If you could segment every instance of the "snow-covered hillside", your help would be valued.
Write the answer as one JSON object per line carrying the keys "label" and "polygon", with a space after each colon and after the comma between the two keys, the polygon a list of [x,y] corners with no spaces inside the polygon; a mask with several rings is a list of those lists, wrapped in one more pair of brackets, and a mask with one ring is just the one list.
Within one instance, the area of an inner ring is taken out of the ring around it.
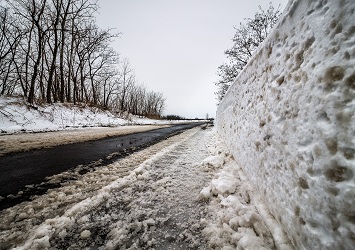
{"label": "snow-covered hillside", "polygon": [[355,176],[355,86],[355,1],[294,0],[290,1],[277,27],[232,85],[218,109],[217,114],[218,134],[225,142],[235,158],[274,216],[283,226],[293,245],[298,249],[352,249],[355,245]]}
{"label": "snow-covered hillside", "polygon": [[50,105],[39,105],[31,106],[21,98],[8,97],[0,96],[0,133],[5,134],[20,132],[33,132],[56,131],[60,130],[87,127],[113,127],[122,125],[145,124],[156,124],[173,123],[171,122],[155,120],[125,114],[124,117],[119,117],[108,111],[104,111],[96,107],[83,106],[68,104],[57,103]]}

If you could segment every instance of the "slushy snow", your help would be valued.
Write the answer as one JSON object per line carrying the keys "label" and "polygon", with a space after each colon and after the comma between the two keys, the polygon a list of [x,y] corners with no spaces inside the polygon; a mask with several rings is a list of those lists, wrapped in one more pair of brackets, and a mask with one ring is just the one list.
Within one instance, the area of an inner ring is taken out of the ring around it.
{"label": "slushy snow", "polygon": [[115,162],[105,167],[101,167],[84,175],[73,176],[75,172],[67,172],[51,177],[52,181],[59,180],[65,174],[70,181],[63,182],[61,187],[49,190],[43,195],[0,212],[0,241],[1,249],[34,249],[45,248],[68,249],[203,249],[220,249],[224,247],[233,247],[242,246],[246,249],[276,249],[278,242],[274,240],[272,232],[254,204],[255,200],[251,194],[250,187],[246,178],[239,175],[241,170],[216,136],[216,132],[210,128],[204,129],[198,127],[187,131]]}

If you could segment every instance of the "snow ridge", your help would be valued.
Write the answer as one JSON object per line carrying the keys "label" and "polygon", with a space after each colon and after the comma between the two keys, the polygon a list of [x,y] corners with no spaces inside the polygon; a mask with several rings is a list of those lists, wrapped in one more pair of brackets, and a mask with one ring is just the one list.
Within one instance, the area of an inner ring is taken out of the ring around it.
{"label": "snow ridge", "polygon": [[208,215],[205,221],[206,226],[203,231],[204,235],[208,240],[210,249],[282,249],[286,250],[293,249],[289,240],[283,230],[281,225],[275,220],[250,184],[239,165],[227,150],[224,144],[216,138],[217,144],[209,146],[212,156],[205,159],[202,163],[205,167],[205,171],[218,170],[208,187],[202,189],[200,193],[200,199],[209,200],[208,211]]}
{"label": "snow ridge", "polygon": [[290,1],[277,27],[241,73],[240,73],[217,109],[217,120],[218,134],[222,138],[254,188],[272,214],[283,227],[295,248],[302,249],[352,249],[355,244],[355,216],[354,212],[355,202],[355,81],[355,17],[355,0],[335,1],[313,0]]}

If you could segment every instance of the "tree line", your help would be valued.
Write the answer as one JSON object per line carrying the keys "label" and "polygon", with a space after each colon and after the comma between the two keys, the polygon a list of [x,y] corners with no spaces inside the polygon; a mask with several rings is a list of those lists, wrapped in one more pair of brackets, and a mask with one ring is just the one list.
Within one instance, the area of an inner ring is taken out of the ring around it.
{"label": "tree line", "polygon": [[264,10],[259,5],[259,11],[255,13],[254,17],[245,19],[245,23],[241,23],[237,26],[234,27],[236,31],[232,40],[234,45],[224,52],[230,62],[219,65],[217,73],[219,77],[218,81],[214,84],[219,88],[216,93],[218,102],[222,100],[230,86],[232,84],[239,73],[246,65],[253,54],[270,33],[281,15],[280,6],[276,10],[270,2],[268,9]]}
{"label": "tree line", "polygon": [[138,84],[135,79],[135,74],[127,59],[120,60],[118,53],[110,46],[111,41],[121,35],[109,29],[102,29],[98,27],[94,14],[99,10],[98,1],[92,0],[0,0],[0,95],[19,95],[25,97],[29,103],[51,103],[56,102],[87,103],[114,110],[118,112],[128,112],[133,114],[149,116],[160,116],[165,106],[165,99],[161,93],[147,90],[145,86]]}

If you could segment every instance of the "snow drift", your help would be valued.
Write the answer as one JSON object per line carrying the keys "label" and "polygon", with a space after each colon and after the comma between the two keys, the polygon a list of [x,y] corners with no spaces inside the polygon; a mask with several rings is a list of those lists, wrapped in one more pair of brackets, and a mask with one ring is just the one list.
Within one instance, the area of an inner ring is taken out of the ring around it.
{"label": "snow drift", "polygon": [[355,244],[355,188],[354,184],[355,160],[355,67],[355,1],[297,0],[290,1],[277,27],[264,43],[232,85],[217,110],[217,126],[219,136],[223,139],[249,179],[274,216],[283,226],[293,245],[300,249],[351,249]]}

